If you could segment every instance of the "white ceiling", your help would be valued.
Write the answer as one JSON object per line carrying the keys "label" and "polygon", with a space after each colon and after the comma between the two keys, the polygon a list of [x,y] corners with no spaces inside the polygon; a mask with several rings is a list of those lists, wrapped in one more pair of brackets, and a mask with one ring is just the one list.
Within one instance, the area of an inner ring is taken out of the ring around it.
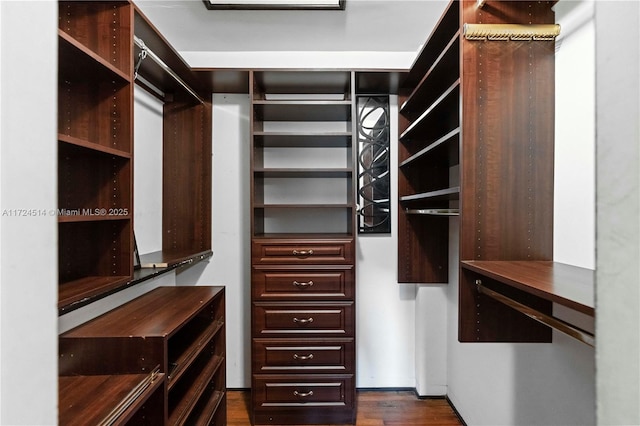
{"label": "white ceiling", "polygon": [[[417,53],[435,25],[449,0],[347,0],[345,11],[316,11],[288,10],[282,11],[208,10],[202,0],[135,0],[138,7],[174,47],[179,52],[188,60],[190,52],[207,53],[228,53],[252,55],[261,52],[346,52]],[[210,61],[215,62],[216,55],[209,55]],[[215,63],[197,65],[215,67]]]}

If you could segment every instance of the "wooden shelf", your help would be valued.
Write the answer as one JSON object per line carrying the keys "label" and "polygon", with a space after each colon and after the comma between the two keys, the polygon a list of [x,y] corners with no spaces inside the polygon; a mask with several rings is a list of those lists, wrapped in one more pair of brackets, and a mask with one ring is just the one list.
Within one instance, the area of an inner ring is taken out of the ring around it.
{"label": "wooden shelf", "polygon": [[457,73],[450,72],[459,68],[460,31],[457,31],[422,79],[400,108],[399,112],[407,118],[415,118],[421,114],[423,110],[436,100],[439,94],[438,89],[445,87],[449,87],[454,83],[457,78]]}
{"label": "wooden shelf", "polygon": [[453,187],[449,188],[411,195],[401,196],[400,201],[404,203],[413,202],[433,200],[457,200],[459,197],[460,187]]}
{"label": "wooden shelf", "polygon": [[[188,389],[178,395],[178,401],[172,401],[172,395],[169,395],[169,417],[168,424],[173,425],[179,425],[186,424],[189,416],[209,385],[211,379],[214,375],[223,365],[224,358],[219,357],[210,357],[207,361],[203,368],[199,369],[197,374]],[[176,388],[172,388],[175,394]],[[218,394],[221,395],[220,391]]]}
{"label": "wooden shelf", "polygon": [[335,209],[352,208],[356,207],[352,204],[347,203],[343,204],[332,204],[328,203],[322,204],[272,204],[258,203],[254,203],[254,208],[271,208],[294,209]]}
{"label": "wooden shelf", "polygon": [[[179,381],[182,376],[192,364],[195,359],[199,356],[202,351],[207,349],[208,345],[225,324],[221,321],[215,321],[209,324],[193,324],[201,326],[198,333],[190,329],[190,333],[195,333],[195,336],[190,336],[190,339],[184,348],[183,345],[178,345],[179,353],[175,359],[170,359],[171,369],[168,373],[168,388],[169,390]],[[177,344],[171,342],[174,346]],[[175,336],[172,340],[176,340]]]}
{"label": "wooden shelf", "polygon": [[109,209],[91,209],[95,212],[89,215],[81,214],[76,214],[72,211],[68,211],[58,216],[58,222],[61,223],[93,222],[107,221],[130,220],[133,218],[130,214],[126,215],[111,215],[107,213],[103,214],[102,215],[101,210],[104,210],[108,212]]}
{"label": "wooden shelf", "polygon": [[565,264],[548,261],[461,261],[462,267],[539,297],[570,308],[591,316],[595,316],[594,299],[594,271]]}
{"label": "wooden shelf", "polygon": [[[59,421],[60,425],[77,426],[92,424],[101,424],[124,425],[135,418],[135,413],[157,392],[161,394],[164,381],[164,374],[158,374],[151,380],[147,374],[125,374],[121,375],[67,376],[59,377]],[[115,418],[113,422],[103,423],[120,405],[124,408],[121,414]],[[162,422],[162,413],[158,412],[155,416],[149,414],[147,421],[154,418],[156,422]],[[136,388],[141,388],[139,395],[131,397],[130,392]]]}
{"label": "wooden shelf", "polygon": [[100,153],[107,155],[110,155],[123,158],[124,159],[130,159],[132,156],[130,152],[119,149],[113,148],[95,143],[87,140],[72,136],[64,134],[58,134],[58,141],[62,143],[77,147],[83,148]]}
{"label": "wooden shelf", "polygon": [[165,268],[175,266],[182,266],[196,262],[212,256],[212,251],[210,250],[194,253],[187,250],[177,251],[173,250],[163,250],[140,255],[141,265],[142,268]]}
{"label": "wooden shelf", "polygon": [[348,148],[352,146],[352,132],[274,132],[254,131],[254,147],[279,147],[283,148],[304,147],[341,147]]}
{"label": "wooden shelf", "polygon": [[[345,240],[352,241],[354,237],[353,235],[346,233],[308,233],[304,235],[304,242],[321,242],[327,240]],[[296,233],[264,233],[255,235],[253,239],[286,240],[291,240],[300,241],[300,234]]]}
{"label": "wooden shelf", "polygon": [[327,101],[313,100],[305,101],[301,100],[297,101],[267,101],[258,100],[253,103],[256,116],[256,121],[347,121],[351,120],[351,101]]}
{"label": "wooden shelf", "polygon": [[[79,42],[70,35],[59,29],[58,31],[59,39],[59,45],[61,60],[74,58],[72,63],[62,63],[61,65],[67,73],[72,73],[77,76],[82,76],[82,73],[86,73],[88,68],[93,68],[95,72],[109,73],[125,82],[130,82],[131,80],[127,74]],[[87,78],[91,79],[96,77],[87,75]]]}
{"label": "wooden shelf", "polygon": [[267,178],[342,178],[351,177],[353,174],[353,170],[349,168],[308,168],[304,169],[288,168],[254,168],[254,174]]}
{"label": "wooden shelf", "polygon": [[459,163],[460,128],[459,127],[452,130],[432,143],[429,144],[415,154],[400,162],[399,167],[401,168],[405,168],[419,162],[432,158],[432,161],[442,164],[446,164],[450,166]]}
{"label": "wooden shelf", "polygon": [[130,276],[88,276],[72,281],[60,283],[58,295],[58,309],[97,295],[117,288],[130,280]]}
{"label": "wooden shelf", "polygon": [[460,90],[460,80],[458,79],[441,94],[419,117],[415,119],[399,137],[400,141],[415,138],[419,138],[422,133],[425,129],[430,130],[430,125],[435,122],[443,122],[448,123],[455,119],[454,127],[460,124],[455,113],[458,109],[454,108],[459,104]]}

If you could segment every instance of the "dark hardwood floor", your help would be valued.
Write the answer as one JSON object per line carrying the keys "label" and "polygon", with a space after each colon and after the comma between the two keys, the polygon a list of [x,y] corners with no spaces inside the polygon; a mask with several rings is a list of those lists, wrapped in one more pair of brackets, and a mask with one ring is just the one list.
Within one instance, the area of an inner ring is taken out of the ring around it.
{"label": "dark hardwood floor", "polygon": [[[463,425],[446,399],[418,399],[413,391],[368,391],[364,390],[357,392],[358,409],[356,426],[407,426],[430,425]],[[248,410],[250,405],[250,391],[231,390],[227,392],[227,426],[245,426],[250,425]]]}

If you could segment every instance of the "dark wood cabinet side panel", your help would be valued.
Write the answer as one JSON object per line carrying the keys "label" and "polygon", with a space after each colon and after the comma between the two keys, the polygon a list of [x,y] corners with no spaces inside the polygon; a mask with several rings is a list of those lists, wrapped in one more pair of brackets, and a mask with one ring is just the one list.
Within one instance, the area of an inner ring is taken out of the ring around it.
{"label": "dark wood cabinet side panel", "polygon": [[[544,51],[545,46],[526,45],[514,51],[506,61],[502,46],[488,43],[473,45],[478,57],[486,55],[479,70],[485,83],[476,87],[472,93],[466,93],[465,108],[477,115],[477,125],[470,125],[464,132],[466,138],[475,142],[465,144],[463,150],[464,169],[462,184],[464,218],[461,231],[462,239],[471,239],[474,243],[463,244],[461,259],[550,260],[552,254],[553,208],[553,116],[553,108],[548,101],[553,96],[553,82],[535,81],[529,62],[536,51]],[[536,61],[535,72],[553,76],[553,62],[548,60]]]}
{"label": "dark wood cabinet side panel", "polygon": [[101,338],[92,337],[72,338],[60,337],[59,342],[59,375],[63,376],[76,375],[141,374],[148,374],[159,364],[161,372],[166,372],[167,366],[164,361],[165,357],[165,345],[162,338],[141,337],[123,337]]}
{"label": "dark wood cabinet side panel", "polygon": [[190,250],[195,253],[211,249],[211,105],[193,105],[191,98],[183,101],[178,100],[165,104],[164,113],[163,196],[163,251],[170,251],[186,252]]}

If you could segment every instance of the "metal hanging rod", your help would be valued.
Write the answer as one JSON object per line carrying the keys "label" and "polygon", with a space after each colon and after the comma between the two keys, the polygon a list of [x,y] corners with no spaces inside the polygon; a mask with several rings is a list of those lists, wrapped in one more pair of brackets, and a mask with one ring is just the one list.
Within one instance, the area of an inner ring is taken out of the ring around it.
{"label": "metal hanging rod", "polygon": [[166,64],[151,50],[147,47],[143,40],[134,35],[134,43],[142,49],[138,62],[136,65],[134,78],[139,78],[137,74],[141,63],[147,56],[149,57],[184,88],[187,92],[202,104],[206,102],[177,74]]}
{"label": "metal hanging rod", "polygon": [[477,291],[490,297],[512,308],[541,323],[559,331],[588,345],[594,347],[595,345],[595,338],[593,334],[572,325],[560,319],[540,312],[532,308],[488,288],[483,285],[480,279],[475,281]]}
{"label": "metal hanging rod", "polygon": [[406,208],[405,211],[406,214],[424,215],[443,216],[459,216],[459,209],[412,209]]}
{"label": "metal hanging rod", "polygon": [[519,24],[473,24],[465,23],[463,27],[463,34],[467,40],[488,40],[492,41],[496,40],[503,41],[554,41],[556,37],[560,34],[560,25],[556,24],[533,24],[529,25]]}

